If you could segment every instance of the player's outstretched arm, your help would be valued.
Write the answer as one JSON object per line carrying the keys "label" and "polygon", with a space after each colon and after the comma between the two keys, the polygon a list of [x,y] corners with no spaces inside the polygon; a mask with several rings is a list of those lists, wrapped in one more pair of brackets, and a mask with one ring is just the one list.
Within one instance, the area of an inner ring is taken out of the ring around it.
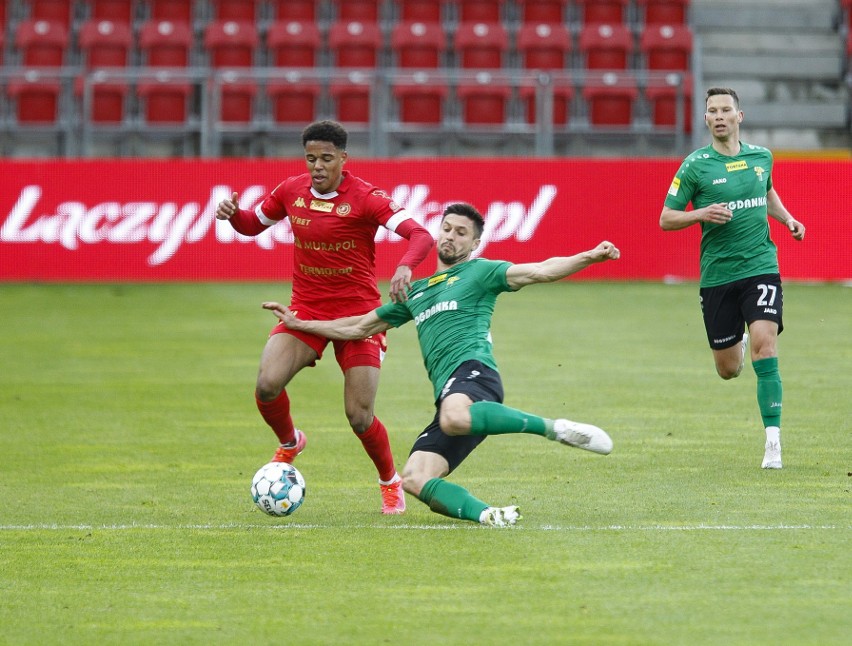
{"label": "player's outstretched arm", "polygon": [[276,302],[263,302],[262,307],[273,312],[277,318],[285,324],[289,329],[325,337],[330,339],[345,340],[363,339],[375,334],[386,331],[390,326],[387,322],[378,317],[374,311],[363,315],[323,321],[299,319],[288,307]]}
{"label": "player's outstretched arm", "polygon": [[611,242],[603,241],[593,249],[568,257],[553,257],[537,263],[527,263],[511,265],[507,271],[507,280],[511,288],[515,290],[531,284],[551,282],[561,279],[582,270],[590,265],[620,258],[620,251]]}

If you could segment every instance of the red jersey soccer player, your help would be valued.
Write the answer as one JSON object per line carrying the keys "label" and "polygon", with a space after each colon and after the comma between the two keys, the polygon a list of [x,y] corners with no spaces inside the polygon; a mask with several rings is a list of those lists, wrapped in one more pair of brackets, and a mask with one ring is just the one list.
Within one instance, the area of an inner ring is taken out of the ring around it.
{"label": "red jersey soccer player", "polygon": [[[239,209],[236,194],[218,204],[215,217],[228,220],[237,232],[255,236],[288,216],[294,235],[294,265],[291,309],[308,319],[328,320],[367,313],[382,304],[375,277],[375,235],[380,225],[410,241],[390,284],[391,300],[406,300],[413,269],[425,258],[435,243],[428,231],[414,221],[388,194],[344,170],[348,133],[339,123],[323,120],[310,125],[301,133],[308,173],[287,178],[262,200],[254,211]],[[380,365],[386,347],[384,334],[357,341],[332,341],[336,359],[344,375],[344,407],[349,423],[378,470],[382,501],[382,514],[396,514],[405,511],[404,493],[393,460],[386,429],[374,412]],[[292,462],[306,446],[306,435],[294,427],[286,386],[299,371],[319,361],[330,339],[289,329],[280,323],[271,332],[260,361],[255,393],[258,409],[281,443],[272,461]]]}

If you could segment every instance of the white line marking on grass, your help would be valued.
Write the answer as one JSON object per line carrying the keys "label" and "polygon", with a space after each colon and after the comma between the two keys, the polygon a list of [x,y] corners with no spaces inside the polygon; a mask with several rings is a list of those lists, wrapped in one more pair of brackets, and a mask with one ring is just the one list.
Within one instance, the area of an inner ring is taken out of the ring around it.
{"label": "white line marking on grass", "polygon": [[[202,524],[114,524],[108,525],[66,524],[0,525],[0,531],[92,531],[163,530],[243,530],[247,529],[276,530],[310,530],[367,529],[440,531],[478,529],[480,525],[473,523],[427,525],[341,524],[306,524],[283,521],[278,524],[244,523]],[[653,532],[736,531],[797,531],[820,530],[851,530],[852,526],[824,525],[709,525],[705,524],[687,525],[643,525],[561,526],[552,525],[534,526],[522,524],[509,529],[531,531],[599,532]]]}

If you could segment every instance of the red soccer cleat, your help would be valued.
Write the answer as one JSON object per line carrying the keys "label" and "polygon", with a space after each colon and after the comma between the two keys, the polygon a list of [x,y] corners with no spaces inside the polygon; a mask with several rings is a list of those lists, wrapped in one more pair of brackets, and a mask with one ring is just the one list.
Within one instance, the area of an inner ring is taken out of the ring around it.
{"label": "red soccer cleat", "polygon": [[404,513],[406,507],[404,491],[403,491],[401,478],[397,477],[391,484],[380,484],[380,488],[382,497],[382,514],[391,515]]}
{"label": "red soccer cleat", "polygon": [[296,428],[295,433],[296,437],[293,443],[286,445],[280,445],[270,462],[281,462],[292,463],[295,458],[303,451],[306,445],[306,435]]}

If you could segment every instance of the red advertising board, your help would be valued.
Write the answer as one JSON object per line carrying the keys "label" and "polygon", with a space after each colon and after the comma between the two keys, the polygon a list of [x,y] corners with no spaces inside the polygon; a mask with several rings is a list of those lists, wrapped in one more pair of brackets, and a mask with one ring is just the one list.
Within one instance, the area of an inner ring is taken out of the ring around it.
{"label": "red advertising board", "polygon": [[[285,220],[257,238],[240,237],[226,222],[216,222],[213,213],[218,201],[238,191],[242,208],[251,208],[284,178],[304,171],[303,162],[296,160],[170,160],[0,161],[0,281],[55,281],[272,280],[292,277],[292,234]],[[698,227],[665,233],[657,225],[662,203],[680,160],[666,159],[612,160],[450,159],[349,161],[346,168],[391,193],[395,200],[435,234],[445,204],[460,201],[472,202],[487,217],[482,256],[525,263],[555,255],[570,255],[608,239],[622,249],[622,259],[585,270],[579,278],[633,280],[698,279]],[[808,227],[805,241],[797,244],[777,222],[771,221],[772,235],[779,247],[782,276],[789,280],[835,281],[852,279],[852,163],[843,161],[778,161],[773,180],[788,209]],[[390,278],[405,242],[380,229],[377,252],[379,277]],[[435,264],[429,258],[414,276],[428,275]]]}

